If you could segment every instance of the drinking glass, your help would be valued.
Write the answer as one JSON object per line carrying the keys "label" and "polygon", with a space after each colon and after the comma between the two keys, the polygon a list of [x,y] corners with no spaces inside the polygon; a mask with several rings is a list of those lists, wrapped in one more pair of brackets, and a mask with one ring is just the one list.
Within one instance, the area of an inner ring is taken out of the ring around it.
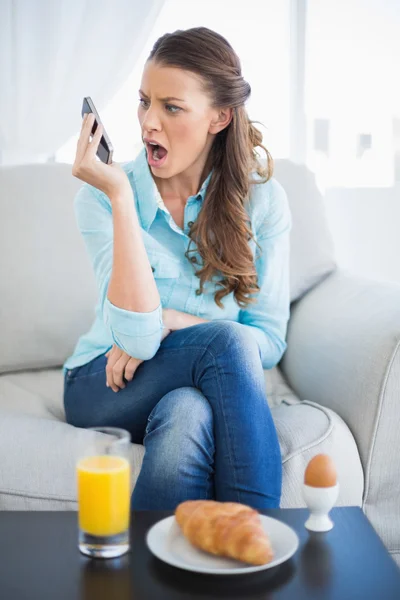
{"label": "drinking glass", "polygon": [[96,433],[83,454],[79,458],[76,466],[78,498],[79,550],[84,554],[92,557],[105,558],[111,558],[119,556],[127,552],[130,547],[129,535],[130,515],[130,479],[131,475],[130,454],[130,447],[131,437],[129,432],[121,428],[109,427],[92,427],[87,429]]}

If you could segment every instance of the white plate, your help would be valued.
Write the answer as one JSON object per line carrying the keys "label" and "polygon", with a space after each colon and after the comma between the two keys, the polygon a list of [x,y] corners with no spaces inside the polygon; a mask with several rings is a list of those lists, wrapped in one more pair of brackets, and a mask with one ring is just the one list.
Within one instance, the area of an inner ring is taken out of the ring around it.
{"label": "white plate", "polygon": [[212,574],[227,574],[231,575],[256,572],[274,567],[289,559],[297,551],[299,544],[299,538],[293,529],[279,520],[260,514],[263,528],[269,537],[274,553],[274,558],[270,563],[263,565],[247,565],[243,562],[228,558],[216,556],[196,548],[186,539],[177,523],[174,515],[161,520],[154,524],[147,533],[146,542],[149,549],[159,559],[173,566],[190,571]]}

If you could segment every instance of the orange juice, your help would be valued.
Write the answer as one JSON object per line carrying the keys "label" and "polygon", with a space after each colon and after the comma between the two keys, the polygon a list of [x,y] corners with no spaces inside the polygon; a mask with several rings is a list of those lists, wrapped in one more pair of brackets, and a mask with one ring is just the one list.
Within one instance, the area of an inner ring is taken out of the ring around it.
{"label": "orange juice", "polygon": [[80,529],[92,535],[103,536],[109,536],[124,532],[129,528],[130,502],[130,466],[128,460],[120,456],[106,455],[86,457],[80,460],[77,465],[78,502],[79,514],[79,525]]}

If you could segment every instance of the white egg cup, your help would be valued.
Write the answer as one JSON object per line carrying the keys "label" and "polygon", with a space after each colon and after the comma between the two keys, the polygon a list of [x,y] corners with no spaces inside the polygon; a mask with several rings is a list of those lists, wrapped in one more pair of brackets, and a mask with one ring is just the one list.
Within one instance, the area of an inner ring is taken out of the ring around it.
{"label": "white egg cup", "polygon": [[308,519],[305,523],[305,527],[311,531],[322,532],[331,530],[334,525],[328,514],[336,502],[339,492],[339,482],[335,486],[329,487],[314,487],[304,484],[303,485],[303,497],[311,513]]}

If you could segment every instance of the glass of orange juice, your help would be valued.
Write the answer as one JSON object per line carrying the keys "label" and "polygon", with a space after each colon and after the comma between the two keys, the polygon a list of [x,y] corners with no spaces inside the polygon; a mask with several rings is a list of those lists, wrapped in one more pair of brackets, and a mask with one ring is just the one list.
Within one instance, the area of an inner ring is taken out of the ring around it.
{"label": "glass of orange juice", "polygon": [[92,427],[87,429],[95,432],[93,441],[79,458],[76,466],[77,478],[79,534],[79,550],[84,554],[92,557],[105,558],[111,558],[119,556],[127,552],[130,547],[129,536],[130,514],[130,489],[131,467],[129,458],[131,437],[129,432],[123,429],[111,427]]}

